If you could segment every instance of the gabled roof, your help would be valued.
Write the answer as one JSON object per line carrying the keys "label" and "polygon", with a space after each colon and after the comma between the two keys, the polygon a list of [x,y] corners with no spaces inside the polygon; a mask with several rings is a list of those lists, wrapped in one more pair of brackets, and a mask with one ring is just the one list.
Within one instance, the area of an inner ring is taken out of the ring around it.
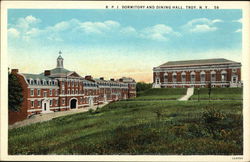
{"label": "gabled roof", "polygon": [[26,79],[30,79],[30,78],[34,80],[37,79],[44,80],[42,79],[46,80],[50,80],[52,79],[48,77],[41,74],[32,74],[22,73],[22,75],[24,75]]}
{"label": "gabled roof", "polygon": [[217,58],[213,59],[206,59],[196,60],[192,60],[176,61],[170,61],[163,64],[157,67],[166,67],[183,66],[189,66],[206,65],[223,64],[230,64],[239,63],[234,61],[233,61],[222,58]]}
{"label": "gabled roof", "polygon": [[[55,68],[51,70],[50,71],[50,75],[47,77],[54,77],[52,78],[61,77],[78,77],[76,78],[80,77],[81,79],[81,76],[75,72],[74,71],[70,71],[64,68]],[[41,75],[44,75],[44,73],[41,73]]]}

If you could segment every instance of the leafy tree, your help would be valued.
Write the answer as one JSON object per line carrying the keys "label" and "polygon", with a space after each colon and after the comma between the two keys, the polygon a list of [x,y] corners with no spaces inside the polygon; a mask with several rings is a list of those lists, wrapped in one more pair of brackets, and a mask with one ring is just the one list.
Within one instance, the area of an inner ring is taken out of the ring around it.
{"label": "leafy tree", "polygon": [[21,104],[23,100],[22,90],[23,92],[23,90],[19,82],[17,77],[14,75],[10,73],[8,75],[9,80],[8,83],[8,109],[12,111],[16,111],[16,112],[20,111]]}
{"label": "leafy tree", "polygon": [[152,88],[152,84],[151,83],[139,82],[136,84],[136,90],[137,92],[144,91],[148,89]]}

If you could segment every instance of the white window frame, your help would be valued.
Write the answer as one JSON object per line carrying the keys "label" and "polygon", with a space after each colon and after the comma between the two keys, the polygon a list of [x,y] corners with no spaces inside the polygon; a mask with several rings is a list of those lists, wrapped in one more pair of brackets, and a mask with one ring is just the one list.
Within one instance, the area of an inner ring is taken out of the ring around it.
{"label": "white window frame", "polygon": [[34,101],[31,101],[31,107],[34,107]]}
{"label": "white window frame", "polygon": [[41,90],[39,89],[37,89],[37,96],[41,96]]}
{"label": "white window frame", "polygon": [[30,96],[34,96],[34,89],[30,89]]}

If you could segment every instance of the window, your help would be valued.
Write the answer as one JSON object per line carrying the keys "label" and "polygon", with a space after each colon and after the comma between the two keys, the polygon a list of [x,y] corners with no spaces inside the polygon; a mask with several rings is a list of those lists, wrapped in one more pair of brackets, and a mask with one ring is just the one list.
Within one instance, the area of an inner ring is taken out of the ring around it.
{"label": "window", "polygon": [[56,101],[58,100],[53,100],[54,102],[55,107],[56,106],[58,102]]}
{"label": "window", "polygon": [[33,96],[34,96],[34,89],[30,89],[30,95]]}
{"label": "window", "polygon": [[31,107],[34,107],[34,101],[31,101]]}
{"label": "window", "polygon": [[74,89],[72,89],[72,94],[74,94]]}
{"label": "window", "polygon": [[37,95],[40,96],[41,92],[40,93],[40,89],[37,89]]}
{"label": "window", "polygon": [[52,100],[50,100],[50,106],[52,106],[53,102],[52,104]]}
{"label": "window", "polygon": [[37,80],[34,80],[34,84],[36,85],[37,84]]}
{"label": "window", "polygon": [[30,84],[33,85],[34,83],[34,81],[32,80],[30,80]]}
{"label": "window", "polygon": [[76,90],[76,94],[78,94],[78,90]]}
{"label": "window", "polygon": [[201,72],[200,77],[201,82],[205,82],[205,72]]}
{"label": "window", "polygon": [[61,94],[64,94],[64,90],[60,91],[63,93]]}
{"label": "window", "polygon": [[159,84],[160,83],[160,79],[158,78],[156,78],[156,83]]}
{"label": "window", "polygon": [[237,79],[234,75],[233,79],[233,83],[236,83],[237,81]]}
{"label": "window", "polygon": [[67,94],[70,94],[70,89],[68,89],[67,92]]}
{"label": "window", "polygon": [[181,75],[182,82],[185,82],[186,80],[186,73],[184,71]]}
{"label": "window", "polygon": [[176,82],[177,78],[177,76],[175,72],[173,75],[173,82]]}
{"label": "window", "polygon": [[234,72],[238,71],[236,69],[232,69],[232,72],[236,73]]}
{"label": "window", "polygon": [[211,81],[216,81],[216,73],[217,72],[213,71],[211,73]]}
{"label": "window", "polygon": [[191,82],[195,82],[195,72],[191,72]]}
{"label": "window", "polygon": [[43,93],[43,97],[47,97],[47,92],[45,90]]}
{"label": "window", "polygon": [[50,96],[52,96],[52,89],[49,90]]}
{"label": "window", "polygon": [[168,82],[168,74],[166,72],[164,75],[164,82]]}
{"label": "window", "polygon": [[38,107],[41,107],[41,101],[38,101]]}
{"label": "window", "polygon": [[62,99],[62,103],[64,106],[65,102],[65,99]]}
{"label": "window", "polygon": [[221,74],[221,81],[226,81],[227,79],[227,72],[226,71],[222,71]]}

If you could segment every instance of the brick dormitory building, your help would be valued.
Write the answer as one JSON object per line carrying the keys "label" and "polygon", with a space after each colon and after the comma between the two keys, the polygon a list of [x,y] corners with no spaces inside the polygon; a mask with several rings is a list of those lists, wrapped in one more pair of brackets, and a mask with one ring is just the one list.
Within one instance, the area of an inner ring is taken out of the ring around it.
{"label": "brick dormitory building", "polygon": [[102,77],[98,79],[95,79],[91,76],[87,76],[83,77],[74,71],[67,70],[63,67],[63,63],[64,59],[60,55],[57,59],[57,67],[51,70],[46,70],[40,74],[31,74],[19,73],[18,69],[12,69],[11,73],[17,76],[23,90],[23,101],[19,112],[15,112],[9,111],[9,125],[14,123],[25,119],[32,115],[36,114],[45,113],[49,113],[57,111],[65,111],[67,110],[83,108],[119,100],[131,98],[136,97],[136,83],[134,79],[130,78],[123,77],[119,79],[115,80],[115,79],[106,80]]}
{"label": "brick dormitory building", "polygon": [[173,61],[167,62],[157,67],[153,67],[153,88],[159,88],[192,87],[208,87],[209,84],[213,87],[242,87],[241,76],[241,63],[221,58],[217,59],[211,59],[195,60],[177,61]]}

